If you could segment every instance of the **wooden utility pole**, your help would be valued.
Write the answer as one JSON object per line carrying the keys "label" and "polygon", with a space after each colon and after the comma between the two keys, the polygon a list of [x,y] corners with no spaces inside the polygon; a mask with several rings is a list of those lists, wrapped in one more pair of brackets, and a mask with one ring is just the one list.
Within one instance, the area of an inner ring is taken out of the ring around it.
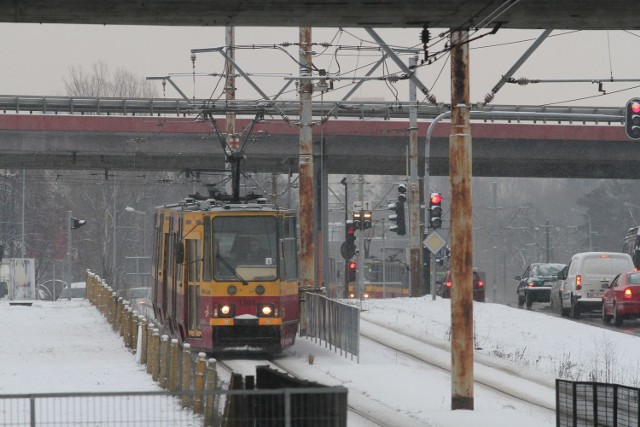
{"label": "wooden utility pole", "polygon": [[299,205],[300,241],[300,273],[301,285],[305,287],[315,287],[315,264],[314,247],[315,229],[314,218],[315,212],[313,177],[314,170],[313,159],[312,130],[312,99],[313,83],[311,79],[312,72],[311,33],[311,27],[300,27],[299,31],[300,53],[299,51],[300,73],[299,91],[300,103],[299,165]]}
{"label": "wooden utility pole", "polygon": [[452,383],[452,409],[474,409],[473,352],[473,258],[471,191],[472,179],[472,152],[470,122],[469,51],[468,30],[451,30],[451,73],[452,111],[451,130],[449,142],[449,158],[451,193],[451,225],[450,230],[451,252],[451,270],[453,286],[451,288],[451,311],[452,321],[451,325]]}
{"label": "wooden utility pole", "polygon": [[[422,248],[422,236],[420,233],[420,191],[418,177],[418,139],[416,83],[411,79],[409,85],[410,108],[409,113],[410,118],[409,131],[410,140],[409,147],[409,184],[408,188],[409,214],[409,237],[410,283],[410,297],[420,297],[423,281]],[[415,72],[415,68],[417,64],[417,57],[411,57],[409,65],[411,72]]]}

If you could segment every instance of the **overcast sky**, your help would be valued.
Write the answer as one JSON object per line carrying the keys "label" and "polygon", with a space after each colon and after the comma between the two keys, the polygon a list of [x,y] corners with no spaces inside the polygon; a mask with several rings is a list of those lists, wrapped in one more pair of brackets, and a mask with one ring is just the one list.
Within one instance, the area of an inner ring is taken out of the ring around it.
{"label": "overcast sky", "polygon": [[[71,66],[89,66],[99,61],[107,63],[111,71],[121,67],[141,77],[165,75],[171,73],[192,73],[191,48],[224,47],[224,27],[152,27],[1,23],[0,37],[7,42],[0,45],[0,55],[3,64],[0,82],[0,95],[65,95],[63,80]],[[626,52],[637,51],[638,34],[623,31],[573,32],[562,30],[553,33],[514,76],[541,79],[610,79],[629,79],[634,77],[640,61]],[[507,84],[495,97],[494,103],[527,105],[564,104],[603,106],[623,106],[628,99],[640,93],[640,88],[626,91],[640,82],[605,83],[604,90],[620,93],[599,96],[598,85],[589,83],[551,83],[525,86]],[[537,37],[541,31],[501,30],[495,35],[489,35],[472,43],[471,72],[472,103],[481,101],[484,97]],[[246,73],[298,73],[293,60],[275,49],[238,51],[237,60]],[[337,57],[330,48],[313,62],[333,73],[338,72],[338,64],[344,76],[363,76],[368,68],[353,73],[353,67],[375,62],[380,54],[341,50]],[[298,28],[270,28],[236,27],[237,45],[294,43],[298,42]],[[445,54],[442,59],[420,69],[418,75],[440,102],[450,102],[449,63]],[[372,46],[371,39],[362,29],[347,29],[341,32],[334,28],[313,28],[313,42],[347,46]],[[219,79],[212,77],[197,77],[194,85],[192,75],[174,78],[189,97],[218,97],[222,86],[214,90]],[[390,88],[381,83],[367,83],[353,96],[361,98],[382,98],[391,102],[397,89],[399,100],[407,100],[408,81],[399,81]],[[410,29],[389,29],[377,31],[388,44],[420,48],[420,28]],[[223,72],[221,56],[213,53],[198,54],[196,62],[196,73],[219,73]],[[267,78],[255,77],[256,82],[270,95],[275,94],[286,82],[282,76]],[[252,99],[257,97],[256,92],[239,82],[237,99]],[[326,95],[326,99],[344,97],[344,91]],[[179,95],[168,87],[165,97],[172,98]],[[297,49],[290,47],[287,52],[297,57]],[[295,99],[292,92],[284,95],[283,99]],[[399,71],[389,60],[390,72]],[[316,53],[324,52],[323,46],[315,46]],[[162,86],[157,82],[159,94],[163,97]],[[437,45],[430,52],[437,51],[443,45]],[[571,101],[583,97],[594,97],[579,101]],[[441,31],[432,29],[433,37]],[[417,100],[422,101],[425,97],[420,93]],[[340,85],[352,84],[343,80]]]}

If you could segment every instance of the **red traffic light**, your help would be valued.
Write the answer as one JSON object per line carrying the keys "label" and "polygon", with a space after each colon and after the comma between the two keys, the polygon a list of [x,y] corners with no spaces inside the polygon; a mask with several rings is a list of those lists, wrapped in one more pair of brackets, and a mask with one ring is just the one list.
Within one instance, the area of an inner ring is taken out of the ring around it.
{"label": "red traffic light", "polygon": [[356,229],[355,225],[351,224],[347,225],[347,230],[346,228],[347,235],[351,236],[355,234]]}
{"label": "red traffic light", "polygon": [[357,263],[354,261],[350,261],[348,265],[349,269],[351,270],[355,270],[357,266]]}
{"label": "red traffic light", "polygon": [[630,106],[632,112],[636,114],[640,113],[640,102],[633,102]]}
{"label": "red traffic light", "polygon": [[433,193],[430,198],[431,203],[433,204],[437,204],[441,203],[442,199],[442,196],[438,193]]}

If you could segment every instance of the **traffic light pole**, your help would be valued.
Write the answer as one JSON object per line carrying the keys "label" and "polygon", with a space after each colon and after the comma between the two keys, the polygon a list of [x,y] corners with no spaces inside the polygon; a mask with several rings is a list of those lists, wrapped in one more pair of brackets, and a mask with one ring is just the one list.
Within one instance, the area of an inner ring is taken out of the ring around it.
{"label": "traffic light pole", "polygon": [[[344,186],[344,214],[345,220],[344,222],[345,226],[344,241],[347,242],[348,238],[348,226],[347,224],[349,219],[348,198],[348,182],[346,177],[342,177],[344,178],[339,182]],[[342,298],[349,298],[348,292],[349,260],[345,259],[344,268],[343,287],[342,294]]]}
{"label": "traffic light pole", "polygon": [[[364,223],[363,218],[361,218],[359,230],[360,234],[358,237],[358,247],[357,290],[358,295],[361,300],[363,298],[364,288],[364,262],[365,258],[364,243]],[[360,205],[363,206],[364,200],[364,179],[362,175],[359,175],[358,180],[358,189],[359,193]]]}

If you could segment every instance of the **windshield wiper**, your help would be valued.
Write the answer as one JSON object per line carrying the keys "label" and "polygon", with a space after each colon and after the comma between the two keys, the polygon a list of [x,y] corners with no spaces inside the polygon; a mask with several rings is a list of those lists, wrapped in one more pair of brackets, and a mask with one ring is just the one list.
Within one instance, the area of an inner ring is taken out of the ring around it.
{"label": "windshield wiper", "polygon": [[228,260],[218,253],[216,255],[216,259],[221,261],[224,265],[224,266],[228,268],[237,279],[242,282],[243,285],[248,285],[248,282],[237,272],[235,268]]}

